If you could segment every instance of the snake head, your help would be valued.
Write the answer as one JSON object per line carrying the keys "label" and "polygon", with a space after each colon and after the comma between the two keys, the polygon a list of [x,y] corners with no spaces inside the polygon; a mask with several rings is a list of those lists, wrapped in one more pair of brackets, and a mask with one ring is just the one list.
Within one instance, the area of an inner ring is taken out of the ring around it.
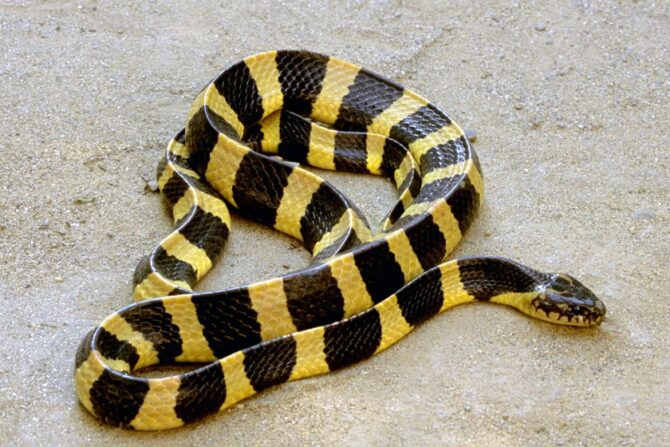
{"label": "snake head", "polygon": [[536,289],[540,294],[531,301],[530,311],[537,318],[555,323],[576,326],[590,326],[599,324],[603,319],[606,313],[606,308],[603,302],[590,290],[579,281],[567,274],[550,274],[545,281],[538,285]]}

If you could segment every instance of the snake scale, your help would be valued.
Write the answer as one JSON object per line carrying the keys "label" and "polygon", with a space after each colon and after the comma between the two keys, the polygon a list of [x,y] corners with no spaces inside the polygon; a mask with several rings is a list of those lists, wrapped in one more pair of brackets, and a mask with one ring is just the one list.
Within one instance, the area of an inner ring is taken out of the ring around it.
{"label": "snake scale", "polygon": [[[343,368],[388,348],[429,317],[458,304],[484,300],[512,306],[535,318],[580,327],[601,323],[606,307],[591,291],[569,275],[542,273],[503,258],[479,257],[444,261],[472,222],[484,195],[479,161],[460,127],[435,105],[395,83],[351,63],[306,51],[273,51],[248,57],[228,67],[202,90],[190,108],[186,126],[171,141],[158,167],[157,182],[174,215],[175,229],[137,267],[134,277],[134,303],[111,314],[84,338],[76,355],[74,379],[78,399],[89,412],[110,424],[142,430],[164,429],[180,426],[226,408],[270,386]],[[238,213],[300,240],[314,257],[310,266],[276,278],[219,291],[193,292],[194,285],[219,259],[231,225],[228,205]],[[374,174],[392,179],[400,197],[374,235],[365,218],[349,200],[327,182],[299,166],[298,162],[322,169]],[[195,362],[202,365],[185,373],[149,378],[136,373],[144,367]]]}

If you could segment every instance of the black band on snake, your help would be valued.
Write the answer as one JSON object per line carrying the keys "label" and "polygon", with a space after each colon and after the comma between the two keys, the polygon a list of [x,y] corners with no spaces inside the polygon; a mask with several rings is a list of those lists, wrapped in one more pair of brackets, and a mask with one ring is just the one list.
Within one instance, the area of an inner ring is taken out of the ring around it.
{"label": "black band on snake", "polygon": [[[84,408],[107,423],[142,430],[164,429],[183,425],[225,408],[274,384],[325,373],[353,364],[391,346],[427,318],[460,303],[486,301],[510,305],[531,316],[559,324],[586,326],[600,323],[606,313],[603,303],[578,281],[567,275],[542,273],[502,258],[466,258],[443,263],[470,225],[483,198],[483,181],[477,157],[460,127],[441,110],[413,92],[357,66],[337,59],[304,51],[275,51],[252,56],[231,66],[203,89],[190,109],[186,127],[170,143],[158,169],[158,184],[172,211],[176,228],[136,268],[133,293],[138,301],[110,315],[83,339],[75,360],[75,388]],[[221,291],[193,292],[192,288],[219,258],[231,226],[227,205],[243,216],[299,239],[314,257],[309,267],[272,279]],[[386,176],[395,183],[400,196],[375,235],[361,213],[332,185],[296,165],[295,161],[318,168]],[[144,378],[133,373],[143,367],[193,361],[204,365],[187,373],[157,378]]]}

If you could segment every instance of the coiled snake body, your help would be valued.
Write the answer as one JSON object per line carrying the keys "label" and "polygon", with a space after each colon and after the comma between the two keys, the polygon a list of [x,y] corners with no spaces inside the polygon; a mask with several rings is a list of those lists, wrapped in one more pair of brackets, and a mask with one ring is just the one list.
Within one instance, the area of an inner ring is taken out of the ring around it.
{"label": "coiled snake body", "polygon": [[[416,94],[351,63],[304,51],[278,51],[252,56],[231,66],[203,89],[191,107],[185,129],[172,140],[158,169],[158,184],[172,210],[176,228],[135,270],[134,295],[138,302],[113,313],[84,338],[75,359],[75,389],[84,408],[110,424],[148,430],[177,427],[229,406],[270,386],[342,368],[386,349],[430,316],[458,304],[473,301],[489,301],[510,305],[533,317],[578,327],[600,323],[606,308],[587,288],[568,275],[545,274],[502,258],[466,258],[440,264],[454,248],[474,218],[484,191],[478,160],[463,132],[445,113]],[[218,259],[231,226],[225,201],[240,214],[299,239],[314,256],[309,267],[280,277],[222,291],[192,292],[192,287]],[[392,178],[399,192],[399,200],[386,217],[378,234],[372,234],[363,215],[329,183],[291,162],[305,163],[318,168],[375,174]],[[157,378],[139,377],[132,372],[152,365],[193,362],[206,364],[187,373]]]}

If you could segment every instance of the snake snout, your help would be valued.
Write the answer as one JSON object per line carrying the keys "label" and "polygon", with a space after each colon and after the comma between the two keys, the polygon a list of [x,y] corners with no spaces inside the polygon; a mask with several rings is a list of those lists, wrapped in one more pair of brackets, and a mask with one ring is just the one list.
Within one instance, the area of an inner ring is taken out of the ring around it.
{"label": "snake snout", "polygon": [[566,274],[555,274],[549,276],[547,281],[539,287],[540,294],[531,303],[538,318],[556,323],[577,326],[588,326],[600,324],[606,313],[606,308],[603,302],[589,289],[576,279]]}

